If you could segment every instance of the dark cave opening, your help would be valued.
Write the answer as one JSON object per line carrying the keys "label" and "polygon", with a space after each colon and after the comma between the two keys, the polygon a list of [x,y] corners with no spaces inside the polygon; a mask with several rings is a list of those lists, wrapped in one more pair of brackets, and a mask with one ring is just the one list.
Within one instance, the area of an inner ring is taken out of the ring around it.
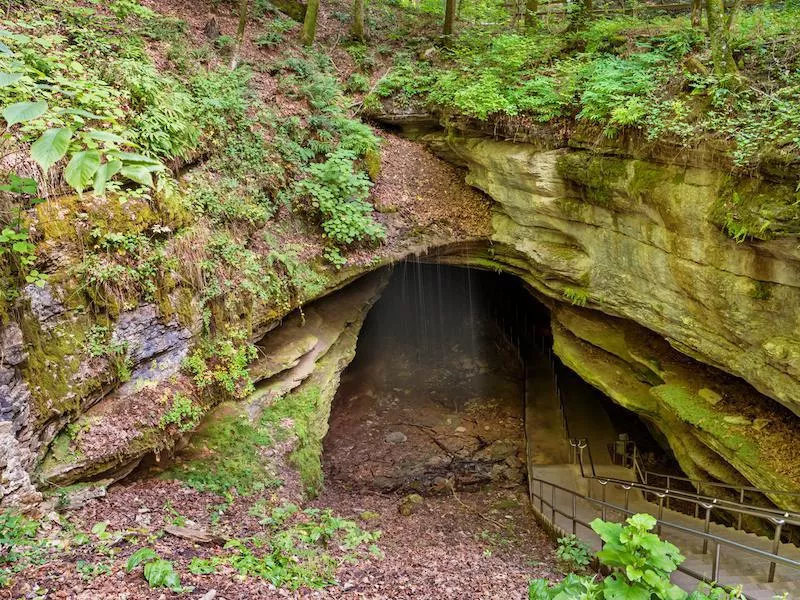
{"label": "dark cave opening", "polygon": [[[462,267],[406,261],[395,266],[390,281],[364,323],[354,359],[344,373],[333,405],[323,454],[328,478],[354,488],[400,491],[436,492],[451,489],[474,489],[483,485],[518,486],[526,480],[526,430],[536,464],[560,464],[568,461],[568,437],[587,437],[594,446],[594,460],[609,462],[606,446],[625,433],[645,452],[670,465],[672,461],[636,415],[617,405],[560,363],[553,354],[549,311],[516,276]],[[561,414],[566,412],[569,431],[564,430]],[[554,382],[562,393],[551,394]]]}

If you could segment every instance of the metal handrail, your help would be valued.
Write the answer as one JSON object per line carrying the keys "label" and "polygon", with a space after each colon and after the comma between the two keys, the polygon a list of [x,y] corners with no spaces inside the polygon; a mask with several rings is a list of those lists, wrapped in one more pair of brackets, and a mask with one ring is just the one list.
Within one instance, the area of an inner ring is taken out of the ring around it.
{"label": "metal handrail", "polygon": [[721,499],[697,493],[693,493],[681,490],[673,490],[644,483],[597,475],[595,469],[588,440],[583,438],[575,441],[580,449],[588,449],[589,461],[592,471],[592,475],[585,474],[582,451],[578,455],[581,476],[586,479],[599,481],[603,486],[610,482],[620,486],[629,486],[653,494],[689,502],[704,507],[709,504],[715,507],[737,513],[773,520],[780,519],[786,524],[800,525],[800,513],[778,509],[767,508],[725,499]]}
{"label": "metal handrail", "polygon": [[[643,472],[645,482],[649,482],[650,478],[655,477],[667,480],[676,480],[691,483],[695,486],[709,486],[739,491],[748,491],[757,492],[765,495],[770,494],[800,497],[800,492],[792,492],[781,490],[774,490],[750,486],[709,481],[662,473],[648,470],[640,466],[640,468]],[[633,446],[633,460],[635,463],[638,452],[635,443],[629,440],[626,443]]]}
{"label": "metal handrail", "polygon": [[[601,514],[604,520],[608,509],[626,515],[634,515],[633,511],[602,500],[598,500],[557,484],[535,477],[529,477],[529,492],[532,507],[538,518],[549,524],[555,529],[561,529],[556,522],[556,514],[560,515],[570,520],[573,534],[577,534],[577,524],[591,530],[591,525],[577,517],[576,500],[580,499],[601,508]],[[777,551],[769,552],[717,536],[707,532],[703,532],[687,527],[664,521],[660,518],[656,520],[660,532],[662,527],[670,528],[702,540],[705,549],[711,543],[714,547],[711,576],[708,578],[682,565],[678,565],[678,570],[699,581],[710,583],[719,583],[721,547],[730,547],[770,561],[769,581],[774,581],[775,565],[779,564],[800,570],[800,562],[779,555]],[[556,506],[556,489],[569,494],[571,498],[571,513],[567,513]],[[551,500],[547,501],[544,497],[544,485],[551,486]],[[543,510],[546,505],[551,515],[549,520]],[[539,495],[535,490],[535,483],[539,483]],[[538,511],[536,504],[537,499],[539,503]]]}

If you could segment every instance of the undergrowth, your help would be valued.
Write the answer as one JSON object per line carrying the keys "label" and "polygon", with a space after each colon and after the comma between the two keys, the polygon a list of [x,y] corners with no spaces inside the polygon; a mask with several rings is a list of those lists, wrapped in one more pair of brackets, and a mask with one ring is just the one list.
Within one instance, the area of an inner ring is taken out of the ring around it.
{"label": "undergrowth", "polygon": [[793,101],[800,83],[798,52],[776,52],[773,40],[784,39],[789,47],[796,47],[795,24],[800,17],[800,9],[795,2],[782,7],[760,7],[741,12],[734,25],[732,46],[747,84],[738,86],[715,77],[707,64],[706,38],[702,30],[692,27],[687,15],[638,17],[626,15],[592,20],[580,28],[564,31],[560,22],[548,22],[530,30],[510,31],[506,24],[494,28],[484,24],[465,27],[447,51],[424,58],[403,52],[363,104],[367,110],[377,108],[384,97],[405,105],[437,106],[449,113],[483,119],[518,116],[525,123],[583,122],[598,128],[607,137],[616,137],[626,130],[640,131],[647,140],[665,139],[689,146],[703,139],[718,138],[729,144],[734,163],[741,168],[757,165],[765,154],[800,150],[800,106]]}

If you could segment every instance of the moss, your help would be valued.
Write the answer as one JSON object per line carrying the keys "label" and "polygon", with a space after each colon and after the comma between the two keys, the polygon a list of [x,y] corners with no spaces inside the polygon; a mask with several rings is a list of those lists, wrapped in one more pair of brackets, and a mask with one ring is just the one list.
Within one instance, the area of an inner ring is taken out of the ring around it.
{"label": "moss", "polygon": [[758,460],[759,453],[756,445],[749,436],[749,427],[741,424],[734,420],[722,410],[718,410],[700,397],[680,385],[672,384],[666,384],[651,388],[651,393],[665,404],[683,421],[708,433],[747,462],[753,464]]}
{"label": "moss", "polygon": [[751,238],[765,240],[788,236],[800,235],[800,197],[794,185],[770,182],[752,177],[737,177],[731,176],[722,185],[710,213],[710,220],[717,225],[730,237],[739,241]]}
{"label": "moss", "polygon": [[668,177],[671,171],[662,165],[637,160],[633,162],[633,175],[627,183],[627,189],[630,195],[640,200],[649,195],[661,184],[668,183],[671,185],[679,185],[683,183],[683,177],[679,174],[672,177]]}
{"label": "moss", "polygon": [[556,170],[563,178],[576,184],[582,188],[583,199],[587,202],[603,206],[607,206],[612,202],[615,191],[619,191],[620,185],[628,178],[627,167],[628,160],[598,156],[588,152],[572,152],[560,156],[556,162]]}
{"label": "moss", "polygon": [[179,287],[176,291],[176,297],[173,304],[177,318],[180,324],[185,327],[190,327],[194,321],[195,317],[195,309],[193,303],[193,295],[192,290],[186,287]]}
{"label": "moss", "polygon": [[232,405],[224,405],[218,410],[224,414],[207,423],[193,436],[190,449],[190,459],[176,464],[161,475],[165,478],[181,480],[190,487],[223,495],[234,489],[241,495],[248,495],[279,483],[266,466],[260,452],[273,444],[273,434],[263,420],[253,425],[248,417]]}
{"label": "moss", "polygon": [[371,181],[377,182],[381,172],[381,158],[379,150],[368,149],[363,156],[363,161],[368,175]]}
{"label": "moss", "polygon": [[49,448],[48,458],[45,464],[62,464],[72,462],[81,457],[81,452],[75,447],[75,437],[67,427],[58,434],[51,444]]}
{"label": "moss", "polygon": [[103,199],[99,199],[89,195],[82,197],[72,196],[59,197],[37,205],[35,213],[35,227],[44,242],[76,242],[88,247],[95,243],[91,232],[131,234],[141,233],[162,221],[145,198],[128,199],[124,202],[113,196]]}
{"label": "moss", "polygon": [[749,293],[750,297],[757,300],[765,301],[771,299],[771,287],[769,283],[762,281],[755,280]]}
{"label": "moss", "polygon": [[[293,466],[297,469],[307,493],[315,497],[322,489],[323,478],[321,462],[322,448],[321,442],[327,422],[319,423],[321,392],[318,386],[301,386],[300,389],[278,400],[264,411],[262,420],[271,423],[280,431],[283,423],[291,423],[292,434],[298,439],[290,457]],[[328,415],[324,415],[325,422]]]}
{"label": "moss", "polygon": [[51,329],[44,331],[32,315],[25,315],[20,322],[29,357],[22,368],[23,377],[29,385],[33,400],[33,408],[32,412],[37,428],[55,415],[61,415],[71,411],[77,411],[83,398],[102,387],[104,378],[90,378],[82,379],[77,384],[73,382],[81,367],[82,360],[85,356],[85,348],[86,336],[93,323],[92,319],[85,315],[79,315],[69,319],[64,319]]}

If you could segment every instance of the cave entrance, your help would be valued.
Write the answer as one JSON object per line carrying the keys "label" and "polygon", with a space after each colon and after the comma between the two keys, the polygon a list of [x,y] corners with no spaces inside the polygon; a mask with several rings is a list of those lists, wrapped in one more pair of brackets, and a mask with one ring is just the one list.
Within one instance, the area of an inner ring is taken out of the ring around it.
{"label": "cave entrance", "polygon": [[588,437],[600,463],[608,453],[600,452],[621,433],[634,434],[639,447],[655,450],[659,448],[635,415],[619,407],[564,366],[553,356],[549,310],[514,276],[467,268],[407,261],[396,266],[381,298],[368,314],[359,338],[355,358],[345,372],[333,404],[323,453],[328,484],[340,484],[350,489],[429,494],[454,490],[474,491],[483,487],[525,488],[528,454],[533,464],[564,464],[570,460],[563,414],[567,416],[570,437]]}

